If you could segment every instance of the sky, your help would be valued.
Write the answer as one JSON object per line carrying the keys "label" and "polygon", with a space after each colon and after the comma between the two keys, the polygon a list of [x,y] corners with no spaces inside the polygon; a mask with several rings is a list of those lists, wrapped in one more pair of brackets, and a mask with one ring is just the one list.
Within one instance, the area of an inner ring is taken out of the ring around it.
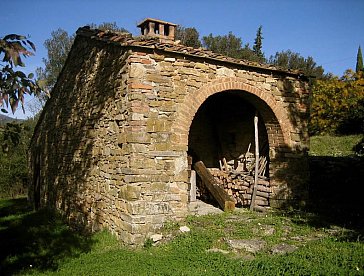
{"label": "sky", "polygon": [[[29,36],[37,48],[35,56],[24,59],[26,66],[23,71],[27,73],[34,72],[37,67],[45,67],[41,59],[47,57],[47,52],[43,45],[44,41],[50,37],[52,31],[61,28],[72,34],[80,27],[91,23],[100,24],[104,22],[115,22],[120,27],[127,29],[134,35],[139,35],[139,29],[135,26],[145,18],[150,17],[172,22],[187,27],[194,27],[200,32],[200,38],[211,33],[215,35],[224,35],[231,32],[238,37],[242,37],[243,44],[248,43],[252,46],[258,27],[262,24],[263,38],[263,51],[266,57],[273,55],[277,52],[289,49],[300,54],[305,57],[312,56],[318,65],[324,66],[325,72],[340,76],[349,68],[355,69],[358,46],[364,47],[364,0],[249,0],[188,0],[184,1],[172,0],[135,0],[131,1],[113,0],[0,0],[0,37],[12,33]],[[11,117],[24,118],[32,115],[28,110],[24,115],[20,109]],[[27,97],[26,102],[32,101],[32,97]]]}

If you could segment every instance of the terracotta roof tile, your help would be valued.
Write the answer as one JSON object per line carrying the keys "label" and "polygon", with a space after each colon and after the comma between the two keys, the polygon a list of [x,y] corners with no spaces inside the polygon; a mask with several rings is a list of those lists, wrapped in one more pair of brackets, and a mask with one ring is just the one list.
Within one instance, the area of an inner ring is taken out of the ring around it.
{"label": "terracotta roof tile", "polygon": [[99,29],[91,29],[86,26],[78,29],[76,33],[78,35],[102,41],[117,43],[123,46],[155,48],[156,49],[168,52],[174,52],[192,56],[212,59],[244,66],[257,68],[284,73],[291,75],[295,75],[299,76],[303,75],[303,72],[298,70],[288,70],[268,64],[264,64],[246,60],[232,58],[201,48],[198,49],[179,44],[173,41],[162,41],[158,38],[144,36],[134,37],[129,33],[116,32],[97,30]]}

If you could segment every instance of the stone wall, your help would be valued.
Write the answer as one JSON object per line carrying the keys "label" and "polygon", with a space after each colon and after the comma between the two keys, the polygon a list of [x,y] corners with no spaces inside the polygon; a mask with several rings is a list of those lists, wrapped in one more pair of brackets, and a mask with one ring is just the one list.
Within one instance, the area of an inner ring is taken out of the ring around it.
{"label": "stone wall", "polygon": [[[274,198],[271,203],[275,206],[280,206],[289,199],[302,200],[307,197],[307,190],[308,170],[306,156],[308,145],[307,123],[308,119],[308,85],[296,78],[284,76],[267,72],[249,70],[212,62],[208,63],[204,60],[194,59],[187,59],[182,56],[160,53],[146,53],[133,53],[131,67],[131,72],[136,72],[129,80],[130,93],[140,93],[139,103],[148,103],[149,111],[138,116],[137,121],[141,125],[140,132],[146,131],[151,143],[148,152],[155,150],[170,151],[176,154],[179,152],[184,163],[182,167],[187,167],[185,153],[188,149],[188,136],[194,116],[207,98],[217,93],[237,92],[243,99],[257,108],[266,126],[269,143],[271,164],[270,169],[271,183],[274,189]],[[168,139],[164,141],[152,137],[156,131],[168,135]],[[187,181],[185,174],[180,176],[182,180]]]}
{"label": "stone wall", "polygon": [[278,72],[235,65],[206,58],[196,58],[178,53],[155,50],[151,48],[123,47],[78,36],[55,88],[42,114],[32,141],[30,158],[32,182],[29,196],[36,204],[58,208],[71,220],[95,230],[105,226],[128,244],[141,244],[147,236],[157,231],[166,220],[177,220],[186,217],[188,200],[188,170],[187,157],[189,132],[194,117],[207,98],[217,93],[234,93],[258,110],[266,129],[269,145],[271,182],[277,206],[282,199],[305,198],[305,155],[308,145],[307,126],[308,86],[296,76]]}
{"label": "stone wall", "polygon": [[33,176],[33,184],[29,193],[30,198],[37,204],[38,198],[41,206],[47,206],[61,210],[72,222],[93,228],[107,227],[113,231],[117,228],[127,232],[126,227],[122,228],[118,222],[120,218],[119,212],[126,209],[125,203],[118,199],[118,195],[123,177],[120,169],[126,167],[128,160],[124,155],[122,144],[118,144],[119,128],[125,125],[126,104],[125,99],[127,88],[127,62],[128,52],[121,48],[97,42],[92,43],[81,37],[77,37],[66,64],[52,93],[52,97],[47,103],[41,116],[32,141],[30,159],[30,169]]}

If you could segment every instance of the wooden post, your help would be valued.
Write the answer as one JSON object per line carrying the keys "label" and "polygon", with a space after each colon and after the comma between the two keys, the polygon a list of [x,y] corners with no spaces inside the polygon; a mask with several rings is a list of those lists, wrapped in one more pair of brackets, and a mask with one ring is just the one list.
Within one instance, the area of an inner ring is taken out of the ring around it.
{"label": "wooden post", "polygon": [[196,172],[195,170],[191,170],[190,187],[190,202],[195,202],[196,200]]}
{"label": "wooden post", "polygon": [[258,123],[258,113],[257,111],[254,117],[254,121],[255,139],[255,170],[254,185],[252,197],[251,201],[250,210],[253,210],[255,206],[255,201],[257,190],[258,183],[259,157],[259,150]]}
{"label": "wooden post", "polygon": [[224,211],[230,211],[234,210],[235,206],[235,203],[231,196],[228,195],[223,188],[220,187],[213,176],[208,169],[207,169],[202,161],[201,161],[194,163],[194,168],[202,180],[204,184],[211,194],[216,200],[220,206]]}

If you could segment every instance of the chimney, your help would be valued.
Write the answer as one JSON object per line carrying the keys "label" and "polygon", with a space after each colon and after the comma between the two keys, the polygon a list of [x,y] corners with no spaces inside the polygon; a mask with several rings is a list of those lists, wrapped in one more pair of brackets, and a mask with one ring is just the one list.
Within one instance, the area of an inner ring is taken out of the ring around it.
{"label": "chimney", "polygon": [[159,39],[165,40],[174,41],[175,37],[175,29],[177,25],[173,23],[168,22],[156,19],[148,18],[147,18],[137,25],[141,30],[141,34],[145,36],[156,37],[161,38]]}

